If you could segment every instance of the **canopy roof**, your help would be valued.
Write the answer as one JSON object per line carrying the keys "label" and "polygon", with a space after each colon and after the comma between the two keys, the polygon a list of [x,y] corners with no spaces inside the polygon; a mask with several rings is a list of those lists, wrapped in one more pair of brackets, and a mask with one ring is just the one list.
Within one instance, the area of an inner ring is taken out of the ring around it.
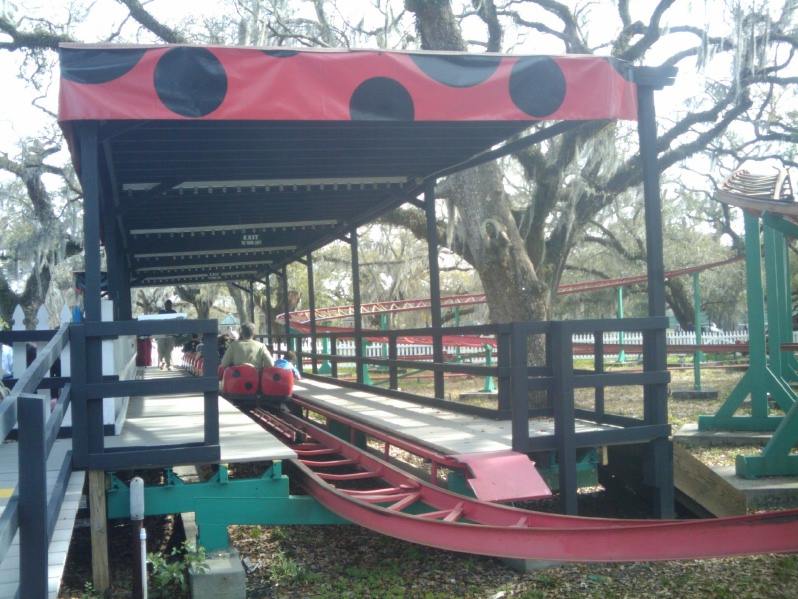
{"label": "canopy roof", "polygon": [[92,45],[62,44],[59,118],[81,178],[81,139],[96,129],[101,220],[104,240],[116,235],[131,287],[238,280],[256,280],[418,196],[427,180],[467,165],[468,161],[542,120],[577,121],[608,118],[637,119],[637,93],[632,66],[614,59],[588,56],[518,56],[486,54],[362,51],[304,51],[229,47]]}

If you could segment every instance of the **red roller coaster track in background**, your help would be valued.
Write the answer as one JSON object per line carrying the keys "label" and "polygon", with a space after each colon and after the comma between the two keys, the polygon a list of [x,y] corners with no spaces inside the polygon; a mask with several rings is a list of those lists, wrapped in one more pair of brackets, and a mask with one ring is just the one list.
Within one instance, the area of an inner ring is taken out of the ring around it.
{"label": "red roller coaster track in background", "polygon": [[[558,296],[626,286],[647,281],[646,274],[619,278],[562,285],[557,289]],[[361,304],[361,316],[424,310],[430,308],[431,300],[427,299],[403,300]],[[486,303],[486,294],[472,294],[441,297],[441,308],[449,308],[478,305]],[[315,309],[315,319],[316,323],[347,318],[354,316],[354,305]],[[472,336],[457,336],[453,335],[444,337],[443,343],[448,346],[469,347],[482,347],[487,344],[495,347],[495,339]],[[666,279],[720,267],[743,260],[744,255],[722,261],[665,272]],[[310,310],[290,312],[290,322],[293,329],[305,333],[310,331]],[[692,346],[678,346],[679,353],[687,353],[697,349],[719,351],[743,351],[747,347],[742,345],[728,346]],[[398,338],[399,343],[405,344],[428,345],[432,343],[431,335]],[[387,343],[388,339],[381,335],[378,329],[363,330],[370,342]],[[317,331],[321,333],[351,333],[353,329],[342,327],[316,326]],[[592,353],[592,349],[580,345],[574,349],[578,353]],[[276,315],[275,320],[282,325],[285,321],[285,313]],[[625,345],[618,348],[633,352],[637,346]],[[609,351],[613,348],[605,346],[605,351]]]}
{"label": "red roller coaster track in background", "polygon": [[[557,291],[558,296],[626,286],[647,281],[647,274],[619,278],[561,285]],[[429,309],[431,300],[427,299],[403,300],[361,304],[361,316]],[[486,300],[485,294],[472,294],[441,297],[441,308],[457,307],[484,304]],[[315,309],[316,322],[342,319],[354,316],[354,305],[326,308]],[[665,272],[666,279],[720,267],[743,260],[743,256],[722,261]],[[295,327],[310,322],[310,310],[290,312],[291,327]],[[283,312],[274,319],[278,322],[284,324],[285,316]]]}

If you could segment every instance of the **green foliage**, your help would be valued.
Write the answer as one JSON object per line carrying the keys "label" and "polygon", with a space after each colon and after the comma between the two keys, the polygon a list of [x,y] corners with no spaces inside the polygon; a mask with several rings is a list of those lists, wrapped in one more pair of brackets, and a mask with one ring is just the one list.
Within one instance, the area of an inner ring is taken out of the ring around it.
{"label": "green foliage", "polygon": [[287,528],[283,527],[275,527],[271,529],[269,536],[269,540],[275,542],[279,542],[288,540],[290,536]]}
{"label": "green foliage", "polygon": [[149,577],[149,595],[156,599],[172,599],[176,597],[189,597],[188,571],[199,573],[206,571],[205,552],[202,546],[196,549],[187,541],[178,548],[174,548],[168,556],[158,552],[148,553],[147,560],[152,567]]}
{"label": "green foliage", "polygon": [[270,576],[275,585],[283,585],[287,586],[297,584],[315,584],[321,582],[322,578],[307,568],[298,563],[283,552],[276,553],[272,562],[269,567]]}
{"label": "green foliage", "polygon": [[86,582],[84,585],[84,589],[80,596],[80,599],[97,599],[99,596],[95,591],[91,582]]}

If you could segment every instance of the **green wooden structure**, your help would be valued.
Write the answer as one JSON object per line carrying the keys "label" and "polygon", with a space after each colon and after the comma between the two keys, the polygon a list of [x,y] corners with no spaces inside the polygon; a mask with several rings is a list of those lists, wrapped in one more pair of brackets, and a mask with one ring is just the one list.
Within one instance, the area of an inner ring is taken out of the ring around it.
{"label": "green wooden structure", "polygon": [[[749,320],[749,369],[715,415],[698,417],[698,430],[773,431],[772,437],[759,456],[737,456],[736,475],[748,478],[770,475],[798,475],[798,455],[789,454],[798,441],[798,397],[789,384],[798,380],[792,342],[792,314],[788,252],[788,238],[798,238],[798,206],[794,203],[789,178],[784,172],[771,176],[754,175],[741,170],[729,177],[716,192],[716,199],[744,209],[747,289]],[[746,398],[750,398],[750,413],[738,414]],[[765,264],[765,282],[763,286],[762,256]]]}

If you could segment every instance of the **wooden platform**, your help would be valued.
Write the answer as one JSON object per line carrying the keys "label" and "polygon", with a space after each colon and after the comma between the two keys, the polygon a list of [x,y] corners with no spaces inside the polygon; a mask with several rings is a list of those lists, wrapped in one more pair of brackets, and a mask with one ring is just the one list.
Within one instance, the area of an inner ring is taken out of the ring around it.
{"label": "wooden platform", "polygon": [[[75,520],[85,480],[85,472],[74,472],[70,479],[50,545],[48,581],[49,595],[51,599],[56,599],[64,569]],[[18,480],[18,456],[16,443],[5,443],[0,446],[0,513],[5,508]],[[0,565],[0,599],[14,599],[19,585],[19,535],[17,534],[4,560]],[[58,440],[53,447],[47,468],[48,493],[51,492],[58,475],[58,470],[66,452],[71,448],[71,440]]]}
{"label": "wooden platform", "polygon": [[[294,394],[328,410],[343,414],[356,421],[376,427],[390,430],[395,434],[446,455],[501,451],[512,449],[511,421],[498,421],[419,405],[405,400],[395,399],[364,391],[341,387],[333,383],[303,379],[294,384]],[[554,434],[554,418],[536,418],[529,421],[530,437]],[[584,432],[611,429],[615,427],[576,420],[576,432]]]}
{"label": "wooden platform", "polygon": [[[203,441],[204,429],[203,397],[195,395],[160,396],[136,397],[130,399],[126,418],[119,436],[105,438],[105,445],[109,448],[143,446],[151,447]],[[287,447],[236,408],[228,401],[219,397],[219,431],[221,451],[221,463],[233,463],[293,459],[297,457],[295,452]],[[179,376],[192,376],[181,370],[161,371],[154,367],[142,369],[143,378]]]}

